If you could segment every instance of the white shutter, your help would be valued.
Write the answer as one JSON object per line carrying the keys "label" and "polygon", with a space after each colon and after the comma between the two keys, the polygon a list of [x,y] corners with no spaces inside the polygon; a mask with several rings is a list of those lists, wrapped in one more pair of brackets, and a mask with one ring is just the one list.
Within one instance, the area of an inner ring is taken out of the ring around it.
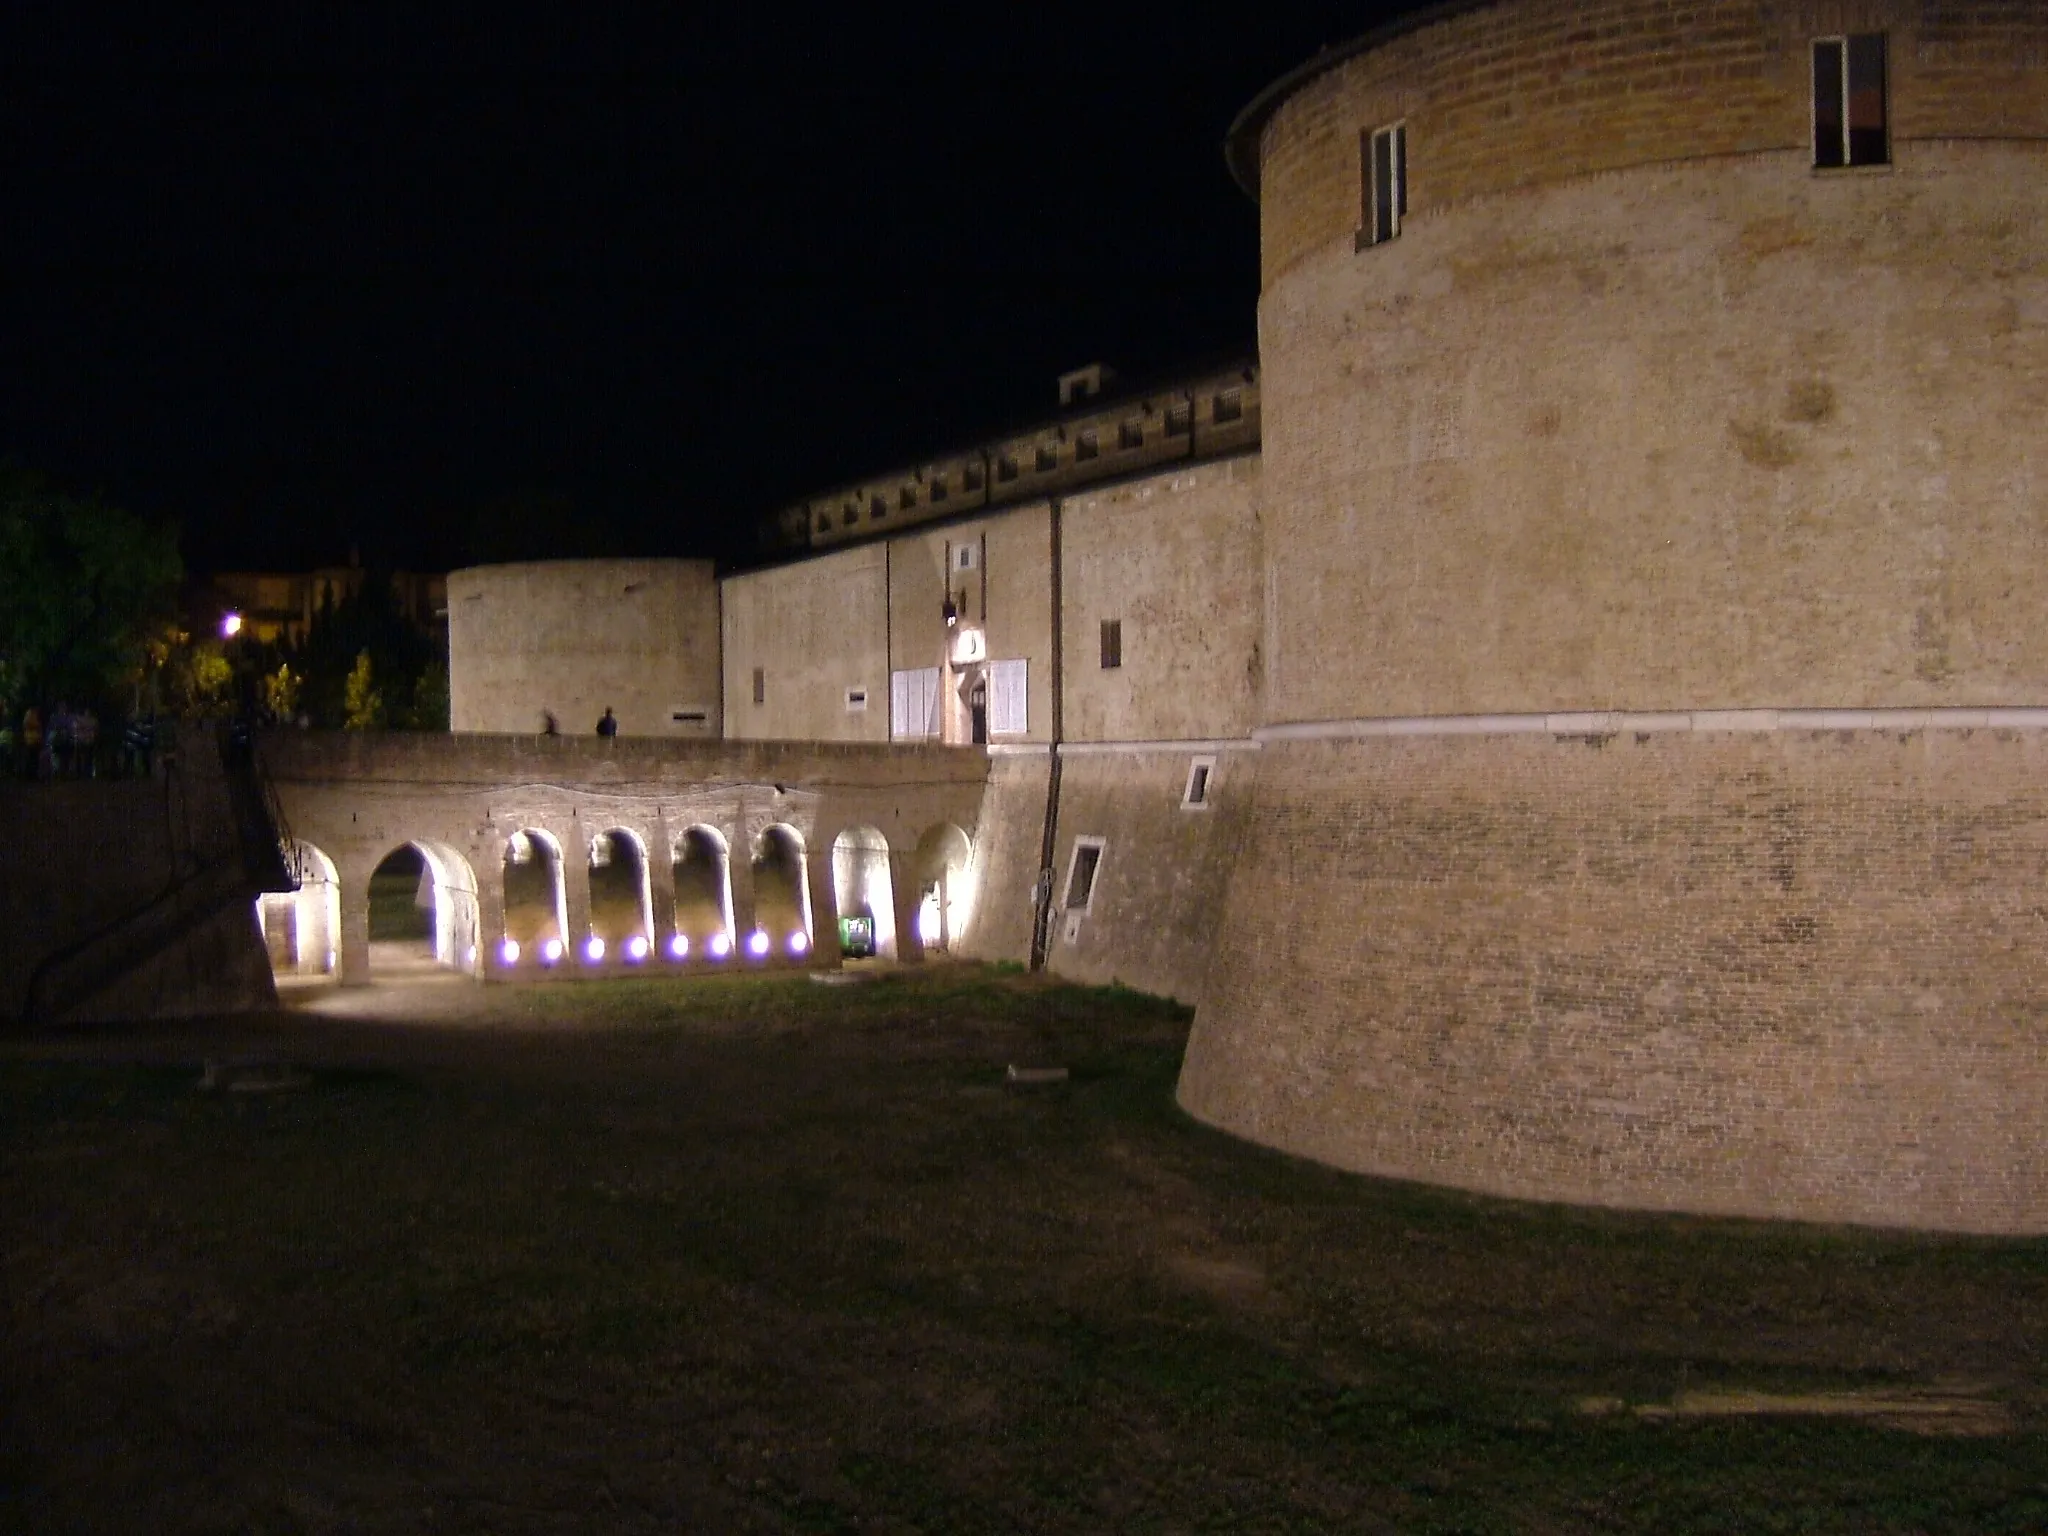
{"label": "white shutter", "polygon": [[890,732],[892,739],[905,740],[927,739],[938,734],[936,712],[938,677],[938,668],[895,670],[891,675]]}
{"label": "white shutter", "polygon": [[1025,659],[991,661],[989,665],[989,729],[991,735],[1024,735],[1027,731],[1028,667]]}

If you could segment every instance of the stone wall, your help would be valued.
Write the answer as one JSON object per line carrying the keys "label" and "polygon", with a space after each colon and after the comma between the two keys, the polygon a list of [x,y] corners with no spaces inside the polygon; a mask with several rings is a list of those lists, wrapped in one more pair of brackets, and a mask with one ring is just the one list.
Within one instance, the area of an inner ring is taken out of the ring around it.
{"label": "stone wall", "polygon": [[1395,737],[1267,744],[1179,1096],[1191,1113],[1240,1134],[1345,1167],[1508,1195],[1601,1204],[2001,1232],[2048,1229],[2048,1157],[2037,1131],[2048,1088],[2047,739],[2037,730],[1780,731]]}
{"label": "stone wall", "polygon": [[1965,6],[1940,0],[1853,0],[1849,3],[1762,4],[1757,0],[1523,0],[1468,7],[1335,63],[1289,91],[1261,126],[1257,158],[1264,276],[1268,285],[1329,244],[1350,241],[1361,222],[1360,134],[1402,120],[1409,125],[1410,214],[1432,212],[1480,198],[1627,167],[1782,150],[1806,156],[1810,138],[1810,42],[1845,32],[1887,31],[1894,144],[1989,137],[2048,139],[2048,13],[2025,4]]}
{"label": "stone wall", "polygon": [[[153,779],[50,783],[0,782],[0,974],[0,1021],[21,1017],[32,979],[42,961],[144,912],[199,870],[230,860],[239,868],[241,851],[209,732],[192,729],[173,769],[160,760]],[[254,914],[252,899],[197,921],[145,964],[64,1014],[66,1021],[185,1017],[271,1006],[277,998]]]}
{"label": "stone wall", "polygon": [[711,562],[674,560],[579,560],[478,567],[453,572],[448,579],[451,728],[458,732],[538,732],[548,711],[568,735],[591,733],[604,709],[610,706],[624,734],[717,739],[720,735],[718,590]]}
{"label": "stone wall", "polygon": [[[887,559],[881,545],[866,545],[800,562],[726,578],[721,586],[724,609],[724,664],[727,736],[737,740],[885,741],[888,737]],[[849,707],[849,692],[860,694],[859,707]]]}
{"label": "stone wall", "polygon": [[[1224,895],[1237,851],[1238,829],[1251,785],[1250,752],[1239,749],[1192,751],[1185,746],[1064,753],[1047,966],[1054,974],[1090,984],[1114,983],[1192,1003],[1201,1001],[1212,948],[1219,940]],[[1099,839],[1101,850],[1086,911],[1070,905],[1076,844]],[[1211,764],[1204,803],[1183,804],[1191,766],[1196,760]]]}
{"label": "stone wall", "polygon": [[[1249,456],[1199,463],[1077,495],[1065,504],[1063,527],[1063,650],[1066,666],[1065,737],[1078,743],[1244,737],[1259,720],[1264,592],[1259,504],[1260,459]],[[1102,622],[1119,624],[1121,666],[1102,667]]]}
{"label": "stone wall", "polygon": [[1635,171],[1471,203],[1410,222],[1398,240],[1357,253],[1344,240],[1297,264],[1262,301],[1269,414],[1263,474],[1271,580],[1268,719],[1289,720],[1586,708],[1841,707],[2034,703],[2048,687],[2048,584],[2015,576],[2048,553],[2048,494],[2038,425],[2048,410],[2048,143],[1905,145],[1891,174],[1819,177],[1794,153]]}

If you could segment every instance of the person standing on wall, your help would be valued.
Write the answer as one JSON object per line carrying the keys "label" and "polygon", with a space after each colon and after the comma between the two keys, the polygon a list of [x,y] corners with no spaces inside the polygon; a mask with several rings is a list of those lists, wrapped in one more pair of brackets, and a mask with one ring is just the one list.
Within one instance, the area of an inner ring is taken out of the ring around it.
{"label": "person standing on wall", "polygon": [[611,708],[607,706],[597,724],[597,735],[608,741],[614,739],[618,733],[618,723]]}

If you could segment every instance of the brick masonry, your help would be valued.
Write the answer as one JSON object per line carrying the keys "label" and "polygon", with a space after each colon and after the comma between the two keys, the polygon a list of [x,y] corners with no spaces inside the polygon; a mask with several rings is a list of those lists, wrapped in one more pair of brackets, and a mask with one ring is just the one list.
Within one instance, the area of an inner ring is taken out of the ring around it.
{"label": "brick masonry", "polygon": [[2039,1133],[2048,1077],[2048,741],[2038,732],[1979,730],[1438,737],[1267,744],[1179,1094],[1190,1112],[1227,1130],[1348,1168],[1516,1196],[1612,1205],[1999,1232],[2048,1228],[2048,1152]]}

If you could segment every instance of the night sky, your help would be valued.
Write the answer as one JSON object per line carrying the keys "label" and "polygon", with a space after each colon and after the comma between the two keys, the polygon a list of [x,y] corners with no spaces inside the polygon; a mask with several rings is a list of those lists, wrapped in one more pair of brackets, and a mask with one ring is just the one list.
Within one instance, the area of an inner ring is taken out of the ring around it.
{"label": "night sky", "polygon": [[0,50],[0,455],[145,514],[177,518],[195,569],[308,567],[359,552],[367,565],[430,568],[537,553],[747,556],[758,519],[782,503],[1051,412],[1057,372],[1099,358],[1144,376],[1254,345],[1257,212],[1225,172],[1219,146],[1228,121],[1268,80],[1402,7],[1324,3],[1203,10],[1166,5],[806,12],[772,4],[594,20],[582,7],[472,6],[433,21],[276,5],[232,28],[199,26],[172,6],[149,28],[102,6],[8,7]]}

